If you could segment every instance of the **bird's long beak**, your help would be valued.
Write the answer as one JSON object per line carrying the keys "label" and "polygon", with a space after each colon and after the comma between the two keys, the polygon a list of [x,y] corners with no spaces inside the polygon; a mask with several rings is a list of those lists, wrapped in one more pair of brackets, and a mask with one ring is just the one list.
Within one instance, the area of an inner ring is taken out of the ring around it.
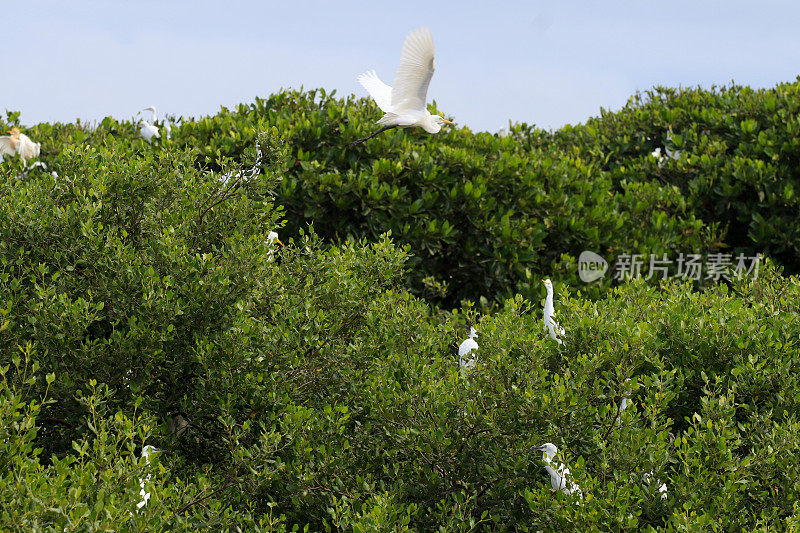
{"label": "bird's long beak", "polygon": [[154,451],[165,453],[169,451],[168,450],[159,448],[153,448],[153,452]]}
{"label": "bird's long beak", "polygon": [[455,123],[450,121],[443,118],[442,117],[442,121],[446,124],[453,126],[455,125]]}
{"label": "bird's long beak", "polygon": [[544,446],[542,445],[538,446],[535,446],[530,448],[530,451],[544,451]]}
{"label": "bird's long beak", "polygon": [[275,240],[280,246],[284,246],[284,244],[279,240],[281,239],[275,239]]}

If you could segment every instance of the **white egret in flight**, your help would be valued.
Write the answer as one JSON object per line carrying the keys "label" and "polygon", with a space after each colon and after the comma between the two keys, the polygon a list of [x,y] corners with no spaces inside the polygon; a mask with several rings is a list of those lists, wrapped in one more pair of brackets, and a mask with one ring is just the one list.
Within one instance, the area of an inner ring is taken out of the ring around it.
{"label": "white egret in flight", "polygon": [[377,123],[383,126],[380,130],[366,137],[354,141],[351,145],[359,144],[389,129],[400,127],[412,127],[417,126],[432,134],[439,132],[443,124],[454,124],[438,115],[431,115],[427,109],[426,98],[429,85],[435,69],[433,38],[428,28],[423,27],[413,31],[406,37],[403,47],[399,66],[392,87],[380,80],[374,70],[368,71],[357,77],[360,84],[368,91],[379,107],[385,114]]}
{"label": "white egret in flight", "polygon": [[[546,463],[545,468],[549,474],[551,479],[551,489],[554,491],[560,491],[569,496],[574,495],[582,499],[583,495],[581,489],[573,480],[569,469],[563,463],[553,463],[553,459],[558,452],[557,446],[549,442],[539,446],[533,447],[530,451],[539,451],[543,452],[543,459]],[[554,469],[553,464],[556,464]]]}
{"label": "white egret in flight", "polygon": [[564,331],[555,320],[554,315],[553,292],[553,285],[549,278],[543,281],[546,288],[547,292],[544,308],[544,320],[545,328],[548,330],[550,338],[556,340],[558,344],[563,344],[558,335],[564,335]]}
{"label": "white egret in flight", "polygon": [[[145,479],[139,478],[140,486],[140,495],[142,496],[142,500],[137,504],[137,508],[141,509],[146,506],[151,496],[149,492],[146,492],[145,487],[146,483],[150,481],[152,475],[148,473]],[[143,446],[142,456],[145,460],[146,464],[149,465],[149,456],[155,452],[164,452],[167,450],[156,448],[150,445]]]}
{"label": "white egret in flight", "polygon": [[476,350],[479,347],[477,343],[474,339],[477,337],[477,333],[474,327],[471,327],[469,335],[467,339],[463,341],[459,347],[458,353],[459,357],[459,368],[472,368],[475,364],[478,356],[468,357],[467,356],[472,350]]}

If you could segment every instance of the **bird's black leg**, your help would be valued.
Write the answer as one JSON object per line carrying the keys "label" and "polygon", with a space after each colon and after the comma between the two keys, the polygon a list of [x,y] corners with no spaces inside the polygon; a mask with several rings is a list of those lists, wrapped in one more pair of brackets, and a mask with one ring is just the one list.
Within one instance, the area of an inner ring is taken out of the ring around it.
{"label": "bird's black leg", "polygon": [[372,134],[366,137],[358,139],[351,143],[350,146],[354,146],[354,145],[362,143],[376,136],[385,131],[398,127],[398,125],[388,125],[390,126],[385,126],[379,130]]}

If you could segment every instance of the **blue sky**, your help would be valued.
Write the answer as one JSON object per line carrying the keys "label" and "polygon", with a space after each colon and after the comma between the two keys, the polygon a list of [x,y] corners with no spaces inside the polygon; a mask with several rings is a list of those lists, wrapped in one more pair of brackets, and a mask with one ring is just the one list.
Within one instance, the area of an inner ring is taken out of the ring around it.
{"label": "blue sky", "polygon": [[800,4],[788,1],[729,1],[506,2],[501,5],[487,2],[380,1],[346,2],[299,1],[283,2],[78,1],[62,2],[9,2],[3,8],[3,30],[6,43],[0,86],[0,109],[21,111],[23,125],[44,121],[98,120],[108,115],[128,119],[145,106],[156,105],[160,113],[197,117],[289,87],[337,89],[338,94],[366,95],[355,79],[358,74],[373,67],[384,81],[391,84],[405,35],[416,26],[428,25],[435,39],[437,68],[428,95],[447,114],[476,131],[497,131],[511,120],[549,128],[582,122],[604,109],[619,109],[631,94],[657,85],[710,87],[734,82],[760,88],[795,79],[800,72]]}

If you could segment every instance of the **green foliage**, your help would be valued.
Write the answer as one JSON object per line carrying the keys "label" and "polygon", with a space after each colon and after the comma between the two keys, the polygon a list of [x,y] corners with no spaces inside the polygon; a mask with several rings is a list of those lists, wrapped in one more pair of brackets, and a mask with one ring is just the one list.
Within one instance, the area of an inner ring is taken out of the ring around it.
{"label": "green foliage", "polygon": [[287,229],[291,235],[312,221],[317,232],[328,241],[337,242],[367,237],[372,241],[388,231],[396,242],[409,245],[412,253],[406,284],[414,293],[451,308],[465,299],[495,304],[517,293],[531,298],[538,293],[540,274],[577,283],[577,256],[586,248],[603,254],[709,252],[718,249],[719,229],[713,220],[705,223],[689,208],[682,192],[672,183],[654,182],[642,188],[635,183],[621,183],[603,168],[607,157],[591,145],[586,149],[563,150],[557,136],[523,126],[514,127],[510,138],[472,132],[466,127],[431,135],[415,130],[389,132],[355,148],[348,143],[369,133],[380,113],[372,102],[337,99],[321,90],[305,92],[286,91],[200,120],[184,122],[174,142],[200,148],[203,155],[223,155],[235,158],[264,128],[277,127],[292,145],[291,159],[276,195],[286,210]]}
{"label": "green foliage", "polygon": [[[792,269],[776,240],[742,228],[758,212],[772,225],[794,213],[789,202],[762,212],[747,189],[721,217],[715,205],[762,164],[745,140],[763,130],[770,92],[731,88],[716,93],[662,91],[588,124],[549,133],[518,124],[507,138],[459,129],[432,137],[415,131],[389,132],[353,150],[346,143],[369,132],[376,108],[362,101],[344,102],[322,92],[287,92],[174,128],[172,140],[141,141],[133,124],[107,118],[96,126],[41,124],[27,131],[42,144],[47,171],[11,158],[0,164],[0,499],[0,530],[486,531],[591,530],[744,530],[800,528],[798,362],[800,327],[800,282],[769,261],[756,278],[698,288],[675,282],[585,286],[556,283],[556,313],[566,332],[562,346],[546,337],[541,318],[542,276],[573,281],[579,251],[671,253],[709,250],[768,251]],[[551,490],[543,460],[530,447],[552,441],[585,495],[581,501]],[[748,112],[730,123],[742,137],[714,128],[691,148],[686,107],[713,125],[716,104],[733,106],[736,98]],[[459,370],[456,350],[471,324],[478,330],[478,362],[472,370]],[[781,151],[767,189],[786,195],[795,172]],[[432,305],[482,297],[487,305],[505,295],[492,314],[479,315],[470,302],[451,312]],[[671,148],[685,151],[659,168],[651,152],[672,125]],[[699,170],[723,139],[731,153],[719,151],[713,187],[703,189]],[[168,450],[144,460],[140,453],[147,443]],[[287,247],[267,243],[267,234],[278,228]],[[152,497],[141,509],[140,479]],[[657,490],[661,482],[669,484],[665,501]],[[787,103],[775,94],[774,113]],[[793,85],[772,92],[791,95]]]}

